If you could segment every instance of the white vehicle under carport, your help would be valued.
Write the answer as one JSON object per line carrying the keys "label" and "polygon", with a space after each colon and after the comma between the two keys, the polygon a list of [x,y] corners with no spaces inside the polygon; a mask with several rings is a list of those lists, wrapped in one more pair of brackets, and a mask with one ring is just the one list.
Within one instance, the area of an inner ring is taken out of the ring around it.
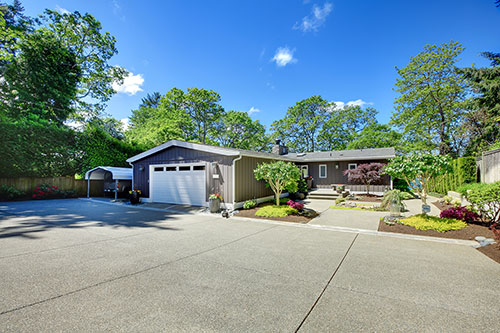
{"label": "white vehicle under carport", "polygon": [[107,166],[100,166],[90,170],[85,173],[85,178],[88,182],[88,188],[87,197],[90,197],[90,192],[91,180],[103,180],[104,193],[114,193],[115,199],[117,199],[119,193],[127,194],[132,188],[132,177],[133,173],[132,168],[111,167]]}

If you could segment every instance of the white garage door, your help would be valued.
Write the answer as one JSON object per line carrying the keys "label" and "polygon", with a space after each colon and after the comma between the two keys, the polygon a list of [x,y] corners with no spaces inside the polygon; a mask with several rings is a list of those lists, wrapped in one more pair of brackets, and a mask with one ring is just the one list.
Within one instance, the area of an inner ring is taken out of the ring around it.
{"label": "white garage door", "polygon": [[150,182],[152,201],[156,202],[202,206],[206,206],[206,186],[205,165],[152,165],[150,171]]}

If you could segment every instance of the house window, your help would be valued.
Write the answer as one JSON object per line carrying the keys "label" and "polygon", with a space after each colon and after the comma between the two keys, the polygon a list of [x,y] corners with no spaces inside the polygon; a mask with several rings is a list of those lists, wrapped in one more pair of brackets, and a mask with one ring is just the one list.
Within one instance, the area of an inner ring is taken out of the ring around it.
{"label": "house window", "polygon": [[349,170],[353,170],[357,168],[357,164],[355,163],[350,163],[349,165],[348,163],[348,168]]}
{"label": "house window", "polygon": [[166,171],[176,171],[176,167],[166,167]]}
{"label": "house window", "polygon": [[199,166],[193,166],[193,171],[198,171],[205,170],[205,166],[201,165],[197,165]]}
{"label": "house window", "polygon": [[164,171],[164,168],[162,167],[155,167],[154,170],[156,172],[160,172]]}
{"label": "house window", "polygon": [[301,165],[300,168],[302,176],[302,177],[307,178],[309,176],[308,171],[308,165]]}
{"label": "house window", "polygon": [[179,171],[190,171],[190,168],[192,167],[188,166],[180,166],[179,169]]}
{"label": "house window", "polygon": [[319,178],[327,178],[327,165],[325,164],[321,164],[323,165],[319,165]]}

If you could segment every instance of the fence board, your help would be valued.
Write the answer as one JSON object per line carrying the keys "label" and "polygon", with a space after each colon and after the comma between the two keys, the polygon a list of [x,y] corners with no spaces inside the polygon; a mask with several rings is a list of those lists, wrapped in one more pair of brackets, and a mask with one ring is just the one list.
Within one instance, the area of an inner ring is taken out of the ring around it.
{"label": "fence board", "polygon": [[[77,195],[82,197],[87,196],[87,180],[75,179],[72,177],[54,177],[40,178],[22,177],[20,178],[0,178],[0,185],[7,185],[29,194],[38,186],[42,184],[48,184],[52,186],[55,186],[62,190],[74,190],[77,194]],[[91,180],[90,189],[91,187],[90,196],[97,197],[103,196],[103,180]]]}
{"label": "fence board", "polygon": [[478,163],[480,170],[481,178],[481,182],[490,184],[495,182],[500,181],[500,149],[496,149],[482,153],[482,160]]}

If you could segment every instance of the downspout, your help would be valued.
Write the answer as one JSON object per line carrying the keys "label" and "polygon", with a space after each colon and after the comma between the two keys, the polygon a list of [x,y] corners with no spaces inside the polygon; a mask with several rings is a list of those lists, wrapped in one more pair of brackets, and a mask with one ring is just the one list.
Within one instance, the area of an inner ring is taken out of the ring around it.
{"label": "downspout", "polygon": [[238,157],[233,160],[232,167],[232,174],[233,182],[232,186],[233,200],[233,211],[235,208],[236,200],[236,171],[235,173],[236,162],[242,159],[243,156],[240,154]]}

